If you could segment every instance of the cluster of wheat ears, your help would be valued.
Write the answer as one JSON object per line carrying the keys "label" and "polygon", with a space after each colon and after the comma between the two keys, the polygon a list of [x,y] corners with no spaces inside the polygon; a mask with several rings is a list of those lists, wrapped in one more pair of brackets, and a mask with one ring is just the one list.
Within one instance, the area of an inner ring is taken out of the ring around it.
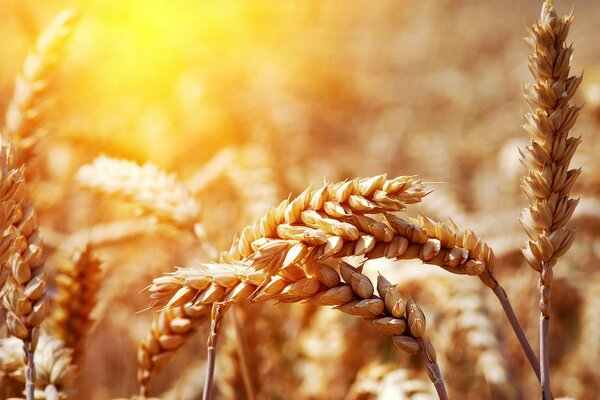
{"label": "cluster of wheat ears", "polygon": [[[567,226],[579,200],[570,198],[570,192],[581,170],[568,167],[582,138],[568,136],[582,107],[569,103],[583,78],[569,75],[573,49],[566,41],[573,16],[557,16],[552,0],[543,3],[541,15],[528,31],[529,67],[535,81],[524,86],[524,96],[531,110],[524,114],[523,129],[530,135],[530,143],[519,151],[527,172],[521,184],[530,204],[522,210],[520,221],[528,236],[522,252],[528,264],[539,273],[540,348],[537,354],[531,347],[498,276],[504,266],[495,264],[493,249],[471,230],[461,230],[453,221],[437,221],[422,215],[411,217],[405,213],[430,194],[425,184],[416,176],[389,177],[385,175],[353,179],[309,189],[267,210],[255,223],[243,229],[228,250],[218,255],[200,220],[200,207],[193,194],[206,184],[201,177],[183,183],[149,163],[144,165],[103,156],[80,168],[76,178],[80,187],[120,198],[139,207],[139,218],[94,231],[72,235],[61,244],[76,250],[71,260],[57,265],[53,283],[47,283],[42,240],[34,201],[30,198],[29,183],[36,180],[35,158],[46,132],[43,123],[48,108],[46,82],[62,55],[77,18],[73,11],[64,11],[40,37],[15,82],[14,93],[7,110],[0,152],[1,293],[6,337],[0,340],[3,393],[17,393],[28,399],[70,399],[79,361],[86,348],[84,339],[93,327],[92,311],[96,308],[102,275],[96,248],[104,242],[125,240],[162,223],[188,235],[210,260],[157,277],[146,288],[155,309],[151,327],[140,341],[138,352],[139,397],[151,396],[150,383],[203,323],[210,323],[205,377],[194,376],[196,381],[204,379],[203,399],[211,398],[219,335],[226,324],[233,324],[234,340],[255,322],[244,318],[243,309],[257,302],[302,303],[329,307],[362,318],[376,330],[390,336],[397,349],[419,357],[440,399],[448,399],[444,378],[427,327],[426,316],[405,285],[378,274],[375,282],[362,271],[365,261],[377,259],[418,260],[452,273],[476,277],[495,294],[540,385],[543,399],[551,399],[549,326],[553,267],[574,241],[575,231]],[[233,349],[247,398],[255,398],[242,340]],[[500,364],[504,362],[493,350],[494,344],[481,344],[480,352]],[[467,331],[488,329],[484,315],[481,321],[465,324]],[[465,284],[454,289],[457,295],[466,297],[478,288]],[[217,163],[203,172],[229,164],[234,155],[224,153]],[[235,167],[226,169],[233,182],[237,179]],[[255,150],[248,162],[260,160],[260,150]],[[483,312],[470,308],[465,314],[478,315]],[[230,321],[223,318],[228,312],[235,317]],[[56,288],[47,294],[46,285]]]}

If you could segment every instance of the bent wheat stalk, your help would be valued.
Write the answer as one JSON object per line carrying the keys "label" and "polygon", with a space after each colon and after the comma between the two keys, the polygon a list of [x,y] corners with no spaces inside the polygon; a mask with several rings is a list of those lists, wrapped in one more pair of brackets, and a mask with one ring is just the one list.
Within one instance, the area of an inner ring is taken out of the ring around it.
{"label": "bent wheat stalk", "polygon": [[572,46],[566,46],[566,38],[573,19],[572,15],[557,17],[553,0],[548,0],[543,3],[540,19],[530,29],[527,41],[530,46],[529,67],[536,82],[524,87],[525,97],[531,108],[531,112],[525,115],[524,128],[531,136],[531,143],[521,151],[521,161],[528,170],[528,175],[523,179],[522,187],[529,200],[529,207],[522,210],[521,222],[529,238],[523,253],[529,265],[540,274],[539,284],[540,294],[540,336],[541,380],[544,400],[551,399],[549,359],[550,294],[553,276],[552,270],[558,258],[568,250],[574,240],[575,230],[565,227],[579,201],[569,198],[570,191],[582,169],[568,169],[571,159],[582,138],[567,136],[578,116],[581,107],[569,103],[581,81],[581,77],[569,76],[573,50]]}
{"label": "bent wheat stalk", "polygon": [[[207,304],[223,303],[228,305],[239,303],[266,301],[273,299],[283,302],[308,302],[318,305],[327,305],[334,306],[341,311],[366,318],[378,330],[392,336],[396,346],[409,353],[416,354],[420,352],[418,339],[425,333],[425,321],[421,311],[410,303],[408,308],[398,292],[388,284],[380,283],[381,291],[385,291],[384,300],[374,295],[373,285],[368,278],[343,261],[339,261],[332,267],[312,259],[301,267],[294,265],[286,268],[273,275],[246,265],[204,264],[196,268],[180,269],[172,275],[155,279],[154,284],[148,289],[157,306],[175,307],[193,300],[198,304]],[[434,367],[432,373],[441,397],[443,399],[442,383]],[[435,356],[429,353],[426,359],[435,364]],[[346,283],[341,283],[340,274]]]}

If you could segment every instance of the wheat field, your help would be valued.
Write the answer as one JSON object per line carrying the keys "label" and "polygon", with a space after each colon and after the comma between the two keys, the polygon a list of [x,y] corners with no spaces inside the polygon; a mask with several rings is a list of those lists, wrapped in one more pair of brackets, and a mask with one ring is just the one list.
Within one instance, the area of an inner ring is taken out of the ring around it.
{"label": "wheat field", "polygon": [[600,51],[596,42],[600,29],[600,3],[594,0],[461,2],[445,0],[317,1],[126,1],[3,0],[0,4],[0,133],[0,399],[164,399],[371,400],[380,399],[594,399],[600,389],[600,272]]}

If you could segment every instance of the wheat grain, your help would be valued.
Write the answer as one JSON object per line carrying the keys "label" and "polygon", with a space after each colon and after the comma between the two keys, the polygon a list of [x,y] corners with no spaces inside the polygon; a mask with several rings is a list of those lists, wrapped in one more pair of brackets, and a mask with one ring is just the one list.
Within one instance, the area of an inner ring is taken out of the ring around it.
{"label": "wheat grain", "polygon": [[69,9],[60,13],[51,24],[38,38],[34,50],[30,52],[25,61],[22,71],[16,80],[13,95],[6,112],[6,120],[3,135],[4,141],[12,141],[15,147],[15,165],[20,166],[29,162],[34,158],[37,146],[43,134],[42,129],[42,124],[47,112],[47,97],[46,90],[48,78],[64,55],[66,45],[71,35],[76,18],[75,10]]}
{"label": "wheat grain", "polygon": [[101,272],[101,263],[99,259],[94,253],[92,248],[89,244],[83,249],[75,252],[70,260],[58,264],[58,273],[55,278],[57,294],[54,298],[53,309],[50,318],[53,335],[64,342],[67,347],[73,349],[73,356],[76,361],[83,355],[83,340],[89,334],[94,321],[90,318],[97,301],[97,295],[100,288]]}

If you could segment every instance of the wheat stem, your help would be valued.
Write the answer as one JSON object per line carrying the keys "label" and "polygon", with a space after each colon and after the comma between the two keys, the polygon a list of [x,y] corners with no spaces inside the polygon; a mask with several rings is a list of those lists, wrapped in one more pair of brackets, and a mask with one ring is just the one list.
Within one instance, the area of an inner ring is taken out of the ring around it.
{"label": "wheat stem", "polygon": [[552,398],[550,383],[549,347],[549,325],[550,319],[540,315],[540,359],[541,367],[540,369],[541,373],[542,395],[543,400],[551,400]]}
{"label": "wheat stem", "polygon": [[25,385],[26,400],[34,400],[35,384],[35,373],[34,352],[31,346],[31,341],[27,340],[23,342],[23,347],[27,360],[26,372],[25,376],[26,380]]}
{"label": "wheat stem", "polygon": [[226,306],[222,303],[215,302],[212,306],[212,315],[211,328],[207,344],[207,366],[205,379],[205,383],[203,391],[203,400],[210,400],[212,395],[212,389],[214,378],[214,372],[216,360],[216,347],[220,331],[219,330],[220,324],[226,310]]}
{"label": "wheat stem", "polygon": [[243,339],[243,335],[242,331],[237,314],[238,310],[235,306],[232,310],[232,317],[234,330],[236,341],[236,350],[238,355],[239,361],[239,365],[242,378],[244,385],[246,397],[249,400],[255,400],[254,389],[251,380],[245,351],[246,347]]}
{"label": "wheat stem", "polygon": [[504,311],[526,355],[529,362],[537,377],[538,381],[540,381],[540,366],[537,357],[533,351],[517,318],[507,295],[503,287],[499,284],[494,288],[492,289],[501,304]]}
{"label": "wheat stem", "polygon": [[[433,352],[433,348],[428,339],[418,338],[417,342],[419,346],[419,353],[422,358],[428,374],[435,387],[437,393],[440,400],[448,400],[448,396],[447,392],[439,366],[436,361],[435,353]],[[425,343],[426,339],[428,343]]]}

